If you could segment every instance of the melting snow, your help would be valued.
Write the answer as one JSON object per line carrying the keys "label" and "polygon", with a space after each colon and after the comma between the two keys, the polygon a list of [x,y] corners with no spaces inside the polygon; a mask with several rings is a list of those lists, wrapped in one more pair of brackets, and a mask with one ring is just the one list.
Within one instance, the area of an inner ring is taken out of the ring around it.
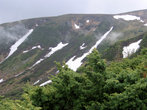
{"label": "melting snow", "polygon": [[61,42],[55,47],[49,47],[51,48],[48,48],[52,50],[46,55],[45,56],[45,57],[49,57],[57,51],[62,49],[64,47],[68,45],[68,43],[64,44]]}
{"label": "melting snow", "polygon": [[22,72],[14,76],[17,77],[19,76],[24,73]]}
{"label": "melting snow", "polygon": [[0,79],[0,83],[1,83],[5,80],[2,79]]}
{"label": "melting snow", "polygon": [[10,51],[8,55],[5,59],[5,60],[13,54],[17,49],[27,38],[33,31],[33,29],[29,30],[29,32],[17,41],[16,42],[15,44],[10,47]]}
{"label": "melting snow", "polygon": [[76,29],[80,29],[80,26],[76,24],[74,24],[75,28]]}
{"label": "melting snow", "polygon": [[88,46],[83,46],[86,44],[84,43],[80,46],[80,50],[82,50],[86,48]]}
{"label": "melting snow", "polygon": [[143,22],[145,21],[141,20],[141,18],[136,16],[130,15],[114,15],[116,16],[112,16],[116,19],[122,19],[127,21],[136,20],[140,20],[138,21]]}
{"label": "melting snow", "polygon": [[90,21],[91,20],[86,20],[86,23],[89,23]]}
{"label": "melting snow", "polygon": [[38,27],[38,24],[34,25],[37,27]]}
{"label": "melting snow", "polygon": [[30,51],[31,50],[27,50],[23,51],[23,53],[26,53]]}
{"label": "melting snow", "polygon": [[38,60],[31,68],[30,66],[30,70],[32,68],[43,61],[45,59],[42,59]]}
{"label": "melting snow", "polygon": [[[49,57],[57,51],[62,49],[63,48],[69,44],[67,43],[63,44],[61,41],[56,47],[52,47],[48,48],[52,50],[48,53],[48,54],[44,56],[44,59],[42,59],[38,60],[31,68],[30,66],[30,70],[32,68],[43,61],[46,57],[47,59]],[[38,48],[41,48],[39,45]],[[34,48],[35,48],[35,47],[34,46]]]}
{"label": "melting snow", "polygon": [[143,19],[142,21],[141,19],[140,22],[144,23]]}
{"label": "melting snow", "polygon": [[49,80],[45,82],[39,85],[41,86],[39,87],[44,86],[52,82],[53,81]]}
{"label": "melting snow", "polygon": [[32,49],[36,49],[37,48],[41,49],[41,46],[39,45],[37,46],[32,47]]}
{"label": "melting snow", "polygon": [[147,22],[146,24],[143,25],[146,26],[147,26]]}
{"label": "melting snow", "polygon": [[39,83],[40,81],[41,80],[37,80],[36,83],[35,81],[33,85],[35,85]]}
{"label": "melting snow", "polygon": [[78,68],[81,66],[82,62],[83,59],[92,52],[95,47],[96,49],[98,45],[106,38],[108,34],[112,31],[113,27],[111,27],[110,30],[105,33],[96,43],[89,51],[90,52],[85,53],[80,57],[74,60],[74,58],[77,56],[74,56],[66,62],[66,63],[70,69],[74,70],[75,72],[77,69]]}
{"label": "melting snow", "polygon": [[141,43],[142,39],[141,39],[136,42],[132,43],[129,45],[124,47],[123,50],[122,55],[123,53],[123,58],[125,58],[131,55],[137,51],[140,47],[139,44]]}
{"label": "melting snow", "polygon": [[44,49],[40,47],[42,46],[39,45],[37,46],[32,47],[32,49],[23,51],[23,53],[26,53],[34,49],[39,48],[37,49],[42,49],[42,50]]}

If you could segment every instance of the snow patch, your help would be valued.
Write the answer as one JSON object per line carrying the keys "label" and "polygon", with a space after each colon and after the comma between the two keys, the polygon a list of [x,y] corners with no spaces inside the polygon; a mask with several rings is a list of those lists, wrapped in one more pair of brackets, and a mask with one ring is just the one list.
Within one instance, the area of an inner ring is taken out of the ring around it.
{"label": "snow patch", "polygon": [[83,46],[86,44],[84,43],[80,46],[80,50],[82,50],[86,48],[88,46]]}
{"label": "snow patch", "polygon": [[22,52],[25,53],[26,53],[37,48],[43,50],[43,47],[42,49],[40,45],[37,46],[33,46],[30,50],[26,50]]}
{"label": "snow patch", "polygon": [[41,80],[37,80],[36,83],[35,81],[33,85],[35,85],[39,83],[40,81]]}
{"label": "snow patch", "polygon": [[41,49],[41,46],[39,45],[37,46],[32,47],[32,49],[37,49],[35,48]]}
{"label": "snow patch", "polygon": [[[43,58],[39,60],[34,64],[33,65],[33,66],[29,68],[31,69],[32,68],[43,61],[44,60],[45,60],[46,57],[47,59],[49,57],[56,52],[60,50],[69,44],[67,43],[63,44],[61,41],[56,47],[51,47],[48,49],[52,50],[47,54],[43,57],[45,58],[44,59]],[[40,48],[42,47],[37,46]],[[35,47],[34,46],[34,48],[35,48]]]}
{"label": "snow patch", "polygon": [[29,32],[17,41],[16,42],[15,44],[10,47],[10,51],[8,55],[5,59],[5,60],[11,56],[17,49],[27,38],[33,31],[33,29],[30,29]]}
{"label": "snow patch", "polygon": [[139,44],[141,43],[142,39],[141,39],[136,42],[129,44],[131,45],[125,46],[123,48],[123,53],[122,51],[123,57],[124,58],[126,58],[134,53],[140,48]]}
{"label": "snow patch", "polygon": [[68,43],[63,44],[61,41],[56,47],[52,47],[48,48],[51,50],[47,55],[45,55],[46,58],[49,57],[57,51],[62,49],[64,47],[68,45]]}
{"label": "snow patch", "polygon": [[86,20],[86,23],[89,23],[90,21],[91,20]]}
{"label": "snow patch", "polygon": [[17,77],[19,76],[24,73],[22,72],[14,76]]}
{"label": "snow patch", "polygon": [[2,79],[0,79],[0,83],[1,83],[5,80]]}
{"label": "snow patch", "polygon": [[141,19],[140,22],[144,23],[143,19],[142,21]]}
{"label": "snow patch", "polygon": [[45,82],[39,85],[41,86],[39,87],[44,86],[52,82],[53,81],[49,80]]}
{"label": "snow patch", "polygon": [[31,50],[27,50],[23,51],[23,53],[26,53],[30,51]]}
{"label": "snow patch", "polygon": [[113,18],[118,19],[122,19],[128,21],[137,20],[141,22],[145,22],[142,20],[141,19],[141,18],[136,16],[130,15],[117,15],[113,16]]}
{"label": "snow patch", "polygon": [[[77,56],[74,56],[66,62],[66,63],[70,69],[73,69],[71,70],[76,71],[78,67],[79,68],[82,64],[82,62],[81,62],[84,58],[84,54],[83,56],[76,59],[74,58]],[[75,60],[74,61],[74,59],[75,59]]]}
{"label": "snow patch", "polygon": [[143,25],[146,26],[147,26],[147,22],[146,24]]}
{"label": "snow patch", "polygon": [[34,25],[37,27],[38,27],[38,24]]}
{"label": "snow patch", "polygon": [[[94,48],[98,48],[96,47],[106,38],[108,34],[112,31],[113,27],[111,27],[110,30],[105,33],[96,43],[88,52],[83,54],[82,56],[77,58],[76,60],[75,57],[77,56],[74,56],[66,62],[66,63],[70,69],[74,70],[75,72],[77,69],[78,68],[82,65],[82,62],[83,64],[82,60],[93,51]],[[74,61],[74,59],[75,59],[75,60]]]}
{"label": "snow patch", "polygon": [[76,24],[74,24],[75,28],[76,29],[80,29],[80,26]]}
{"label": "snow patch", "polygon": [[34,63],[32,67],[29,68],[31,69],[32,68],[43,61],[45,59],[39,59],[35,64]]}

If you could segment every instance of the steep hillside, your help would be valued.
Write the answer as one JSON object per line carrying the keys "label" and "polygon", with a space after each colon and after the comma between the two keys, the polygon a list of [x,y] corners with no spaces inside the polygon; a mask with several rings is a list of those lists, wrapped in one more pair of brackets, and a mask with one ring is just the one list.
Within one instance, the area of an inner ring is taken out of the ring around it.
{"label": "steep hillside", "polygon": [[19,95],[21,89],[26,82],[28,82],[35,85],[39,85],[50,79],[47,78],[58,73],[54,61],[60,62],[64,61],[71,69],[76,70],[83,62],[88,54],[90,54],[93,49],[96,48],[103,54],[106,59],[110,60],[115,59],[119,59],[123,58],[122,53],[123,46],[128,46],[130,43],[135,42],[140,39],[144,39],[141,42],[140,44],[146,46],[145,41],[146,36],[143,38],[142,35],[147,31],[147,27],[146,25],[147,21],[146,10],[142,10],[144,11],[140,11],[115,15],[107,15],[103,14],[99,15],[84,15],[80,14],[74,15],[66,15],[55,17],[51,17],[32,19],[19,21],[17,22],[4,24],[0,25],[0,43],[0,62],[1,60],[0,69],[0,94],[6,95],[8,96]]}

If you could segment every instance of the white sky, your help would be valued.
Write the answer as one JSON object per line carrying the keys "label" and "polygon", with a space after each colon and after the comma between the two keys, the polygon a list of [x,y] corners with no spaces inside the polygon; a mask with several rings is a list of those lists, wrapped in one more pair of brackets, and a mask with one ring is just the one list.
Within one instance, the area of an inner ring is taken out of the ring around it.
{"label": "white sky", "polygon": [[54,16],[65,14],[78,13],[88,14],[93,13],[100,14],[98,13],[110,14],[119,13],[137,10],[146,9],[147,9],[147,0],[0,0],[0,23],[2,23],[14,21],[23,19],[39,17]]}

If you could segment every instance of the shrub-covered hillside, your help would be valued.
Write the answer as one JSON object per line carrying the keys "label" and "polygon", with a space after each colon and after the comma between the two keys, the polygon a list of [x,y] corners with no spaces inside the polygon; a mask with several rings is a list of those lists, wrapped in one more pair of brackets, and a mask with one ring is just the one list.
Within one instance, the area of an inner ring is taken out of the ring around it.
{"label": "shrub-covered hillside", "polygon": [[101,59],[99,54],[97,50],[95,50],[87,57],[88,61],[81,67],[75,72],[71,70],[65,65],[61,66],[58,62],[57,65],[59,72],[56,76],[53,76],[52,81],[49,85],[43,87],[35,86],[28,86],[25,88],[25,92],[22,97],[22,100],[14,100],[6,99],[3,97],[0,98],[0,110],[58,110],[146,110],[147,108],[147,59],[147,49],[142,49],[140,55],[131,59],[124,59],[119,62],[112,62],[109,64],[106,63],[106,61]]}

